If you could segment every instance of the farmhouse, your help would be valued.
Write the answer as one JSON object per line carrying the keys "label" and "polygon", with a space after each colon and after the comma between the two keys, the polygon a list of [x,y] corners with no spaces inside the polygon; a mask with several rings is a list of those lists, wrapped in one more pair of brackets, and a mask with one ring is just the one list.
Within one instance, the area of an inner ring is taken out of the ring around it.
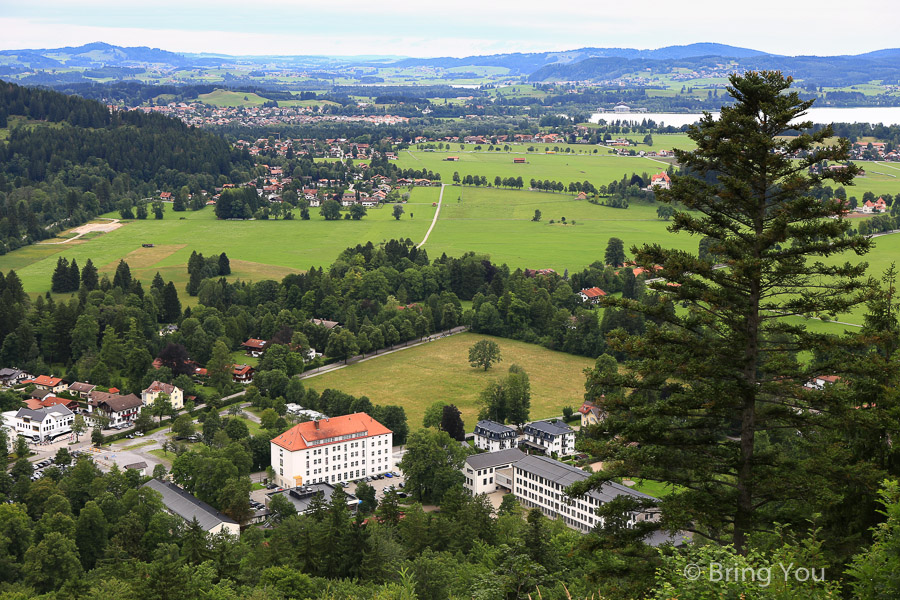
{"label": "farmhouse", "polygon": [[526,163],[526,159],[524,158],[514,158],[513,160],[514,164],[524,164]]}
{"label": "farmhouse", "polygon": [[276,472],[275,482],[280,486],[289,488],[318,483],[336,483],[389,472],[393,469],[392,446],[393,433],[366,413],[356,413],[327,419],[310,421],[297,425],[270,441],[271,463]]}
{"label": "farmhouse", "polygon": [[252,383],[254,371],[253,366],[241,364],[233,366],[232,374],[233,382],[237,383],[246,384]]}
{"label": "farmhouse", "polygon": [[450,156],[445,158],[444,157],[444,161],[456,162],[459,161],[459,157],[457,156]]}
{"label": "farmhouse", "polygon": [[517,438],[517,431],[513,428],[491,420],[481,420],[476,425],[474,432],[474,442],[476,448],[490,452],[494,452],[515,447]]}
{"label": "farmhouse", "polygon": [[181,410],[184,406],[184,395],[183,390],[171,384],[165,383],[158,381],[153,381],[147,389],[143,390],[141,398],[144,406],[149,405],[155,402],[162,393],[168,395],[168,401],[174,410]]}
{"label": "farmhouse", "polygon": [[261,339],[251,338],[241,344],[248,355],[254,357],[258,357],[262,355],[266,349],[267,341]]}
{"label": "farmhouse", "polygon": [[209,506],[173,483],[156,479],[152,479],[142,486],[156,491],[161,495],[163,504],[168,512],[181,518],[190,524],[195,518],[203,530],[211,534],[217,534],[224,531],[235,535],[239,534],[240,528],[238,523]]}
{"label": "farmhouse", "polygon": [[515,448],[508,449],[474,455],[467,458],[462,468],[465,478],[464,486],[472,495],[485,494],[497,491],[500,487],[495,480],[495,472],[503,469],[507,469],[514,463],[526,456],[522,451]]}
{"label": "farmhouse", "polygon": [[606,292],[601,289],[597,287],[596,287],[582,289],[579,294],[583,302],[588,302],[592,304],[597,304],[600,298],[606,295]]}

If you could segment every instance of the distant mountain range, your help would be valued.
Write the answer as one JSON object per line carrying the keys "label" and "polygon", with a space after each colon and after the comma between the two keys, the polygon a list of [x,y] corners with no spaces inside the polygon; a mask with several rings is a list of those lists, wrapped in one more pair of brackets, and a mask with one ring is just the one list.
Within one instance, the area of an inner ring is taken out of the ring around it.
{"label": "distant mountain range", "polygon": [[[811,85],[849,85],[878,80],[888,83],[900,83],[900,49],[886,49],[853,56],[782,56],[758,50],[713,43],[699,43],[648,50],[625,48],[583,48],[565,51],[499,54],[459,58],[451,57],[419,58],[388,56],[233,56],[217,54],[187,54],[146,47],[123,47],[97,42],[82,46],[48,49],[0,50],[0,75],[31,69],[56,69],[70,67],[93,69],[130,69],[145,68],[149,65],[173,69],[224,67],[251,68],[262,70],[284,68],[317,69],[337,69],[357,67],[403,67],[426,66],[441,68],[480,67],[507,67],[511,76],[526,77],[531,81],[580,81],[605,80],[642,72],[654,75],[673,73],[677,69],[723,73],[732,70],[768,68],[782,70]],[[128,78],[125,70],[117,77]]]}

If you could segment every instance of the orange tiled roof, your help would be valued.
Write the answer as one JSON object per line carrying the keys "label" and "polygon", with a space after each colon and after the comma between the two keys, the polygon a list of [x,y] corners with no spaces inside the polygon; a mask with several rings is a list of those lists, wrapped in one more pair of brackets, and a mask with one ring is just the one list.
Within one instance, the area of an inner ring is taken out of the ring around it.
{"label": "orange tiled roof", "polygon": [[381,435],[392,432],[366,413],[356,413],[322,420],[300,423],[272,440],[273,443],[290,451],[295,451],[305,449],[313,442],[344,436],[358,434],[358,437]]}

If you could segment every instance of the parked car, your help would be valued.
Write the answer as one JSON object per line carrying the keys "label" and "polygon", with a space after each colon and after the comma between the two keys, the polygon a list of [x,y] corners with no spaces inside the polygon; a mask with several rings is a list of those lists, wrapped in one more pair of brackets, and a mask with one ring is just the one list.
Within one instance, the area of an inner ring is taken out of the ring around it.
{"label": "parked car", "polygon": [[384,476],[388,478],[391,478],[395,476],[391,473],[385,473]]}
{"label": "parked car", "polygon": [[139,437],[143,437],[145,434],[142,432],[136,432],[135,435]]}

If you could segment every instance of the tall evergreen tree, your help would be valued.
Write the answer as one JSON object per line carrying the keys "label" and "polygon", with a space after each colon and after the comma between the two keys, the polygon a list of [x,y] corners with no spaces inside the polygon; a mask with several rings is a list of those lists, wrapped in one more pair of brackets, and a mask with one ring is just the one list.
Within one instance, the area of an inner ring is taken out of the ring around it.
{"label": "tall evergreen tree", "polygon": [[790,448],[798,435],[814,440],[823,418],[836,405],[834,394],[807,394],[801,386],[823,367],[794,361],[794,353],[814,351],[826,341],[784,317],[792,315],[810,316],[840,314],[859,302],[865,265],[827,265],[817,259],[850,250],[862,255],[872,243],[862,236],[845,236],[850,227],[837,200],[820,201],[811,193],[827,178],[846,185],[860,170],[854,166],[810,175],[810,167],[821,161],[838,162],[848,159],[850,144],[843,138],[830,145],[831,127],[789,138],[780,137],[792,130],[809,131],[813,123],[800,120],[812,103],[789,90],[792,80],[777,72],[752,72],[731,76],[728,90],[737,102],[722,108],[719,120],[708,114],[688,132],[698,149],[674,153],[690,175],[673,177],[672,189],[658,191],[662,202],[683,204],[690,212],[676,211],[670,230],[712,237],[711,249],[729,268],[714,270],[712,260],[651,244],[633,248],[637,263],[646,268],[662,265],[659,275],[667,281],[649,285],[688,310],[678,313],[664,309],[668,301],[649,307],[631,299],[603,299],[603,304],[644,312],[664,325],[650,324],[640,337],[614,332],[609,345],[630,355],[624,373],[612,367],[593,371],[588,378],[588,390],[610,386],[623,391],[606,400],[604,430],[588,445],[606,466],[587,483],[574,486],[577,492],[621,475],[674,483],[679,487],[661,501],[662,521],[668,528],[693,530],[701,536],[733,543],[738,552],[746,552],[749,533],[791,520],[795,507],[821,490],[821,472],[795,460]]}
{"label": "tall evergreen tree", "polygon": [[116,269],[113,281],[113,286],[128,291],[131,286],[132,278],[129,265],[124,260],[120,260]]}
{"label": "tall evergreen tree", "polygon": [[230,262],[225,252],[223,252],[219,255],[218,262],[218,275],[222,276],[226,276],[231,274]]}
{"label": "tall evergreen tree", "polygon": [[61,256],[58,259],[57,264],[51,279],[51,291],[55,293],[62,293],[66,291],[68,286],[69,269],[68,260]]}
{"label": "tall evergreen tree", "polygon": [[99,281],[98,280],[98,272],[91,259],[89,257],[81,273],[81,286],[85,289],[89,291],[97,289]]}
{"label": "tall evergreen tree", "polygon": [[178,298],[177,291],[173,282],[169,281],[164,287],[162,295],[162,299],[163,315],[165,322],[172,323],[178,320],[181,315],[181,304]]}
{"label": "tall evergreen tree", "polygon": [[76,259],[73,258],[70,264],[66,285],[66,292],[73,292],[78,290],[80,284],[81,272],[78,266]]}

